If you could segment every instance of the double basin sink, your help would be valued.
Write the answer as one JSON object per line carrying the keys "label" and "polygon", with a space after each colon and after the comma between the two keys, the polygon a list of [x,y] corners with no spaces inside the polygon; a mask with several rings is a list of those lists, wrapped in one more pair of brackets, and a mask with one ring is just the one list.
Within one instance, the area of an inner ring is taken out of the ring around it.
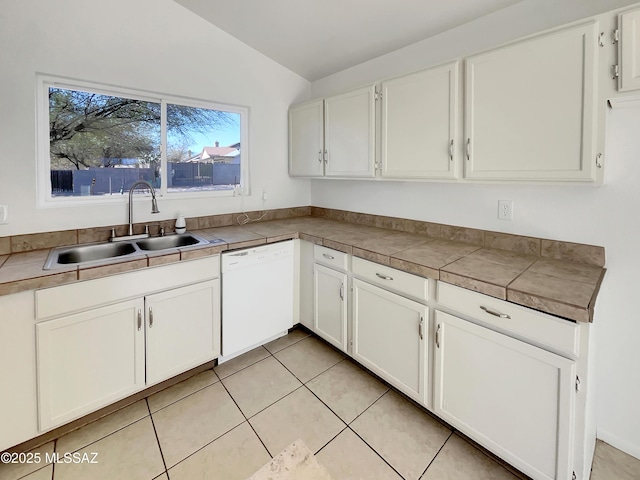
{"label": "double basin sink", "polygon": [[192,233],[186,233],[155,237],[151,237],[139,240],[133,240],[118,242],[108,242],[96,244],[61,247],[52,249],[45,263],[44,270],[63,266],[74,265],[82,265],[132,255],[139,255],[146,252],[169,251],[184,247],[195,246],[222,242],[220,241],[208,241]]}

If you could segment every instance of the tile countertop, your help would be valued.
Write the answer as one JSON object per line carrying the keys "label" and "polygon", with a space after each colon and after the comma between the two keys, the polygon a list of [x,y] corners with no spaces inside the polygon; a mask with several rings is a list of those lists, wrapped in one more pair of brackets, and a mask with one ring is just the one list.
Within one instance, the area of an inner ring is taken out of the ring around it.
{"label": "tile countertop", "polygon": [[50,250],[45,249],[0,256],[0,295],[48,287],[148,267],[216,254],[229,249],[245,248],[288,239],[299,238],[417,275],[439,280],[571,320],[583,322],[592,322],[594,303],[606,269],[599,266],[555,259],[551,256],[542,257],[433,237],[426,235],[357,224],[319,217],[298,217],[288,219],[254,223],[242,226],[231,226],[193,230],[194,233],[208,240],[218,239],[224,242],[213,245],[181,248],[177,251],[142,254],[126,259],[107,260],[101,265],[84,268],[66,267],[50,270],[42,268]]}

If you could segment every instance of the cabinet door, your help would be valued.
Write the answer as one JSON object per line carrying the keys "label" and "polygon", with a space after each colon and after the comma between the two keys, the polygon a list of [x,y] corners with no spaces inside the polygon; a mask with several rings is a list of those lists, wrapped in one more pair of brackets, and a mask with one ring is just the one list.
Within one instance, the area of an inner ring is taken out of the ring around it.
{"label": "cabinet door", "polygon": [[220,355],[220,281],[217,279],[145,297],[146,319],[146,373],[147,385],[153,384],[211,360]]}
{"label": "cabinet door", "polygon": [[593,23],[542,36],[471,57],[466,60],[465,146],[466,150],[465,177],[472,179],[590,181],[595,179],[595,130],[596,110],[597,24]]}
{"label": "cabinet door", "polygon": [[436,311],[434,408],[436,414],[520,470],[536,479],[570,479],[572,469],[572,435],[574,411],[575,362],[439,311]]}
{"label": "cabinet door", "polygon": [[323,176],[324,172],[323,151],[323,100],[318,100],[291,107],[289,111],[289,171],[291,176],[303,176],[312,177]]}
{"label": "cabinet door", "polygon": [[425,366],[427,355],[427,326],[428,312],[425,306],[364,282],[353,279],[353,357],[409,396],[424,404],[426,397]]}
{"label": "cabinet door", "polygon": [[347,299],[345,298],[347,286],[347,275],[329,268],[315,264],[314,269],[314,329],[316,333],[335,346],[346,352],[347,348]]}
{"label": "cabinet door", "polygon": [[640,89],[640,9],[620,14],[618,24],[620,29],[619,52],[619,82],[618,87],[620,91],[626,91]]}
{"label": "cabinet door", "polygon": [[141,299],[116,304],[36,324],[39,415],[40,431],[47,430],[114,402],[144,388],[144,326],[142,322],[143,301]]}
{"label": "cabinet door", "polygon": [[375,93],[374,86],[369,86],[343,94],[325,99],[325,140],[326,158],[325,175],[337,177],[375,177],[374,165],[375,161]]}
{"label": "cabinet door", "polygon": [[457,139],[458,105],[458,61],[443,66],[393,79],[382,83],[381,157],[383,178],[456,178],[454,143]]}

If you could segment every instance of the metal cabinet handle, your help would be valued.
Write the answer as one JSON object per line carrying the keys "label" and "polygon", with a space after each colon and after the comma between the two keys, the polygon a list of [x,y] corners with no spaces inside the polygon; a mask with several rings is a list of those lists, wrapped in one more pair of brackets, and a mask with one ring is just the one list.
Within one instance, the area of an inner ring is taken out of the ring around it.
{"label": "metal cabinet handle", "polygon": [[440,348],[439,333],[441,329],[441,324],[438,324],[436,331],[435,337],[435,341],[437,348]]}
{"label": "metal cabinet handle", "polygon": [[318,160],[321,164],[322,162],[322,150],[319,150],[318,156]]}
{"label": "metal cabinet handle", "polygon": [[323,257],[324,257],[330,260],[334,260],[335,258],[334,256],[324,253],[323,252]]}
{"label": "metal cabinet handle", "polygon": [[388,276],[378,273],[376,273],[376,276],[384,280],[393,280],[393,277]]}
{"label": "metal cabinet handle", "polygon": [[419,330],[419,336],[422,341],[424,337],[424,319],[421,315],[420,317]]}
{"label": "metal cabinet handle", "polygon": [[500,313],[484,306],[480,306],[480,310],[481,309],[487,313],[497,317],[507,319],[511,319],[511,317],[507,314]]}
{"label": "metal cabinet handle", "polygon": [[339,292],[341,300],[344,300],[344,283],[342,282],[340,287],[340,291]]}
{"label": "metal cabinet handle", "polygon": [[454,157],[453,148],[454,144],[454,140],[452,139],[450,140],[449,149],[449,153],[450,161],[453,161]]}
{"label": "metal cabinet handle", "polygon": [[152,327],[154,322],[153,315],[152,307],[149,307],[149,327]]}
{"label": "metal cabinet handle", "polygon": [[467,138],[466,147],[466,153],[467,161],[471,160],[470,159],[470,138]]}
{"label": "metal cabinet handle", "polygon": [[142,327],[142,313],[141,309],[138,309],[137,318],[137,327],[138,331],[140,331]]}
{"label": "metal cabinet handle", "polygon": [[325,148],[324,153],[324,163],[327,164],[328,162],[328,152]]}

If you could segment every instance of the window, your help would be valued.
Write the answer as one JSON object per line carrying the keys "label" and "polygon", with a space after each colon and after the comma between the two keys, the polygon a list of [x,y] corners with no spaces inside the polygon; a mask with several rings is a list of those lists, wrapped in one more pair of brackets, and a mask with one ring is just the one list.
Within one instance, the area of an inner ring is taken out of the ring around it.
{"label": "window", "polygon": [[136,181],[145,180],[152,184],[161,196],[205,196],[232,195],[238,189],[247,192],[247,139],[248,109],[206,102],[70,81],[42,76],[39,80],[38,119],[39,152],[38,191],[40,204],[87,203],[119,201]]}

